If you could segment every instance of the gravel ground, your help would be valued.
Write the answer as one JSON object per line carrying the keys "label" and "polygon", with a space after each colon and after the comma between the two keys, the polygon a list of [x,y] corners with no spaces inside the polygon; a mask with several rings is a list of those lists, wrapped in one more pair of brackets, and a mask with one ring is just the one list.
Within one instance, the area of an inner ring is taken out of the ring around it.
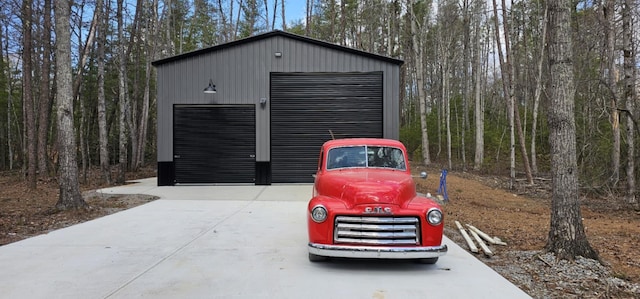
{"label": "gravel ground", "polygon": [[[627,281],[616,276],[607,265],[595,260],[578,257],[575,261],[557,260],[554,254],[541,251],[519,251],[509,250],[502,246],[490,246],[494,254],[490,257],[480,254],[475,256],[534,298],[640,298],[640,284]],[[463,248],[469,248],[458,231],[452,230],[447,230],[446,235]]]}
{"label": "gravel ground", "polygon": [[634,284],[613,276],[609,269],[598,261],[578,257],[575,261],[557,260],[553,254],[536,251],[514,251],[502,253],[506,256],[506,263],[495,257],[490,261],[484,261],[499,273],[513,282],[534,298],[640,298],[640,284]]}

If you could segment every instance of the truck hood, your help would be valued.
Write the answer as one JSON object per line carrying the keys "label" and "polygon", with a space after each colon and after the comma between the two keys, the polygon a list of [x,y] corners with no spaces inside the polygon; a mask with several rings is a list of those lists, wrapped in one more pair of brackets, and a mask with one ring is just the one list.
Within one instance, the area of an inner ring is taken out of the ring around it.
{"label": "truck hood", "polygon": [[330,197],[339,198],[346,204],[351,207],[358,205],[373,204],[387,204],[403,206],[416,196],[415,185],[410,174],[403,172],[387,170],[378,170],[356,169],[358,170],[338,171],[334,171],[324,175],[321,182],[318,182],[318,189],[319,193]]}

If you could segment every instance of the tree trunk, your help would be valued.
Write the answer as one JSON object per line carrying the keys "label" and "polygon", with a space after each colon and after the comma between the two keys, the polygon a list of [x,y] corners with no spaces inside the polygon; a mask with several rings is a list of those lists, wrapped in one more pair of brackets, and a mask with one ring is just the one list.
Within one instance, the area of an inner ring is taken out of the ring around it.
{"label": "tree trunk", "polygon": [[[128,128],[131,147],[130,160],[128,163],[130,169],[136,171],[139,164],[138,147],[139,143],[138,118],[138,106],[135,102],[139,95],[138,88],[141,86],[138,83],[139,77],[137,71],[134,71],[134,78],[132,96],[129,98],[129,85],[127,80],[125,78],[125,104],[127,128]],[[128,53],[127,57],[133,57],[132,65],[143,65],[142,61],[147,61],[141,59],[140,51],[144,51],[137,47],[137,40],[146,40],[141,35],[141,25],[142,11],[144,11],[144,2],[141,0],[137,0],[133,22],[131,28],[129,41],[125,53]]]}
{"label": "tree trunk", "polygon": [[[496,0],[493,0],[494,21],[495,29],[495,35],[496,41],[500,67],[502,78],[503,91],[507,101],[507,113],[509,122],[510,136],[510,182],[509,187],[510,189],[514,188],[515,178],[515,156],[514,119],[513,114],[514,110],[512,101],[513,99],[510,88],[510,84],[509,67],[507,67],[502,49],[502,47],[498,17],[497,6]],[[505,32],[505,39],[509,37]],[[503,23],[507,21],[503,19]]]}
{"label": "tree trunk", "polygon": [[[7,66],[5,75],[7,79],[7,85],[6,83],[7,93],[7,144],[8,164],[9,170],[13,170],[13,150],[11,126],[12,118],[13,103],[12,92],[13,92],[11,79],[11,67]],[[4,40],[0,39],[0,55],[4,54],[6,57],[10,57],[9,48],[9,33],[8,28],[5,27],[5,32],[6,32]]]}
{"label": "tree trunk", "polygon": [[97,105],[99,137],[99,146],[100,166],[103,176],[104,181],[109,185],[111,185],[111,178],[107,130],[106,111],[105,88],[105,48],[108,17],[103,17],[109,15],[109,10],[104,8],[103,0],[97,0],[96,5],[96,10],[100,12],[98,16],[98,24],[100,24],[97,34],[97,47],[98,57],[97,61],[98,67],[97,81],[98,85],[98,101]]}
{"label": "tree trunk", "polygon": [[620,115],[618,109],[618,94],[616,86],[617,76],[615,57],[616,23],[615,16],[615,0],[606,0],[602,9],[604,18],[606,23],[604,27],[606,42],[606,69],[607,69],[606,76],[607,87],[610,91],[611,95],[610,103],[612,135],[613,142],[611,156],[611,184],[615,187],[618,183],[620,179],[621,153]]}
{"label": "tree trunk", "polygon": [[78,130],[78,134],[79,138],[78,143],[78,151],[80,152],[81,170],[79,176],[80,181],[83,183],[87,183],[87,174],[89,165],[88,158],[88,147],[86,141],[88,136],[86,136],[86,111],[85,104],[83,100],[79,99],[78,101],[80,106],[80,122]]}
{"label": "tree trunk", "polygon": [[32,92],[32,4],[32,0],[24,0],[22,10],[23,34],[23,48],[22,59],[23,69],[22,73],[23,79],[23,106],[25,123],[26,151],[26,160],[27,170],[26,174],[27,180],[27,184],[30,189],[36,189],[36,184],[37,180],[36,175],[37,160],[36,149],[36,130],[34,104]]}
{"label": "tree trunk", "polygon": [[347,23],[346,10],[346,6],[345,1],[341,1],[340,6],[340,14],[341,18],[340,27],[340,37],[339,44],[343,46],[346,46],[347,42]]}
{"label": "tree trunk", "polygon": [[306,0],[306,15],[305,30],[305,34],[308,36],[312,35],[311,34],[311,30],[312,26],[311,25],[313,13],[313,0]]}
{"label": "tree trunk", "polygon": [[567,259],[573,259],[577,256],[596,259],[598,255],[592,248],[588,241],[583,227],[578,190],[578,173],[576,151],[576,134],[574,110],[574,96],[575,92],[572,55],[571,28],[571,0],[548,1],[549,17],[549,34],[550,96],[550,106],[548,120],[551,159],[552,191],[551,223],[548,242],[546,246],[547,250],[556,254],[556,258]]}
{"label": "tree trunk", "polygon": [[[269,5],[268,0],[263,0],[263,3],[265,15],[264,19],[265,21],[265,28],[268,30],[273,30],[271,27],[269,11],[268,6],[269,8]],[[275,16],[275,12],[274,10],[274,14]],[[278,0],[273,0],[276,1]],[[256,5],[257,7],[257,2]]]}
{"label": "tree trunk", "polygon": [[461,132],[461,155],[463,167],[463,170],[466,171],[467,164],[466,157],[466,132],[469,128],[469,104],[471,96],[471,82],[472,84],[471,67],[471,23],[470,19],[471,11],[469,0],[463,0],[463,28],[464,34],[463,65],[463,79],[464,83],[463,96],[463,123],[460,130]]}
{"label": "tree trunk", "polygon": [[[239,7],[237,13],[236,21],[235,24],[235,28],[231,36],[229,37],[229,41],[232,41],[236,39],[238,35],[239,27],[241,18],[241,14],[243,6],[243,0],[239,0]],[[230,1],[230,10],[228,11],[232,12],[233,10],[233,5],[234,1]],[[231,16],[231,20],[233,23],[232,19],[233,19]]]}
{"label": "tree trunk", "polygon": [[275,30],[276,19],[278,6],[278,2],[279,1],[275,0],[274,1],[273,18],[271,24],[271,31]]}
{"label": "tree trunk", "polygon": [[[285,0],[281,0],[281,10],[282,26],[282,30],[285,31],[287,30],[285,14]],[[295,0],[293,1],[298,1],[296,0]]]}
{"label": "tree trunk", "polygon": [[475,103],[474,109],[475,129],[475,147],[474,166],[474,170],[479,170],[482,168],[484,155],[484,102],[482,99],[481,93],[482,65],[482,60],[480,32],[480,25],[476,23],[475,32],[475,42],[474,44],[476,56],[474,60],[474,67],[473,71],[475,83],[474,101]]}
{"label": "tree trunk", "polygon": [[536,147],[537,129],[537,123],[539,110],[539,106],[542,89],[543,85],[542,70],[544,58],[544,54],[546,45],[547,17],[548,11],[545,6],[543,21],[543,27],[541,36],[542,40],[540,44],[540,54],[537,66],[536,89],[535,89],[533,113],[532,118],[531,141],[531,159],[532,173],[537,174],[538,172],[537,159],[536,155],[537,151]]}
{"label": "tree trunk", "polygon": [[[165,24],[165,37],[167,41],[167,51],[169,55],[175,55],[175,45],[173,41],[171,30],[172,29],[171,22],[173,17],[173,13],[171,7],[171,0],[164,1],[166,14],[165,19],[166,23]],[[222,1],[218,0],[219,7],[219,11],[222,17],[223,35],[226,36],[226,33],[230,30],[226,27],[227,22],[224,17],[225,17],[224,12],[222,5]],[[106,2],[110,4],[110,1]]]}
{"label": "tree trunk", "polygon": [[[92,21],[90,27],[88,35],[87,33],[86,41],[83,47],[81,46],[80,51],[80,56],[76,74],[75,80],[73,84],[73,95],[74,99],[78,100],[84,72],[84,68],[87,62],[89,57],[90,51],[93,47],[94,40],[98,24],[97,21],[99,12],[96,10],[93,15]],[[81,45],[81,41],[82,37],[81,34],[78,38],[79,45]]]}
{"label": "tree trunk", "polygon": [[76,150],[77,150],[74,130],[72,76],[71,59],[70,30],[70,19],[71,1],[68,0],[56,1],[55,10],[55,23],[56,47],[55,51],[56,63],[56,72],[57,84],[56,89],[57,111],[58,140],[59,152],[59,180],[60,188],[59,199],[56,205],[59,210],[75,209],[85,207],[86,203],[82,197],[79,186],[78,179],[77,157]]}
{"label": "tree trunk", "polygon": [[635,86],[636,78],[636,67],[633,34],[633,27],[631,13],[633,9],[632,0],[625,0],[622,11],[623,31],[624,78],[625,98],[625,107],[628,112],[626,116],[627,156],[627,166],[626,173],[627,189],[625,197],[626,202],[635,209],[639,211],[640,207],[636,194],[635,161],[635,141],[633,113],[635,112],[635,103],[637,98]]}
{"label": "tree trunk", "polygon": [[[136,165],[136,169],[140,168],[144,163],[144,155],[147,139],[147,131],[149,115],[150,97],[150,89],[151,87],[150,82],[152,75],[151,61],[155,55],[156,43],[147,43],[147,53],[145,73],[145,80],[142,111],[140,118],[139,131],[139,141],[137,152],[138,160],[138,164]],[[157,28],[160,27],[156,24],[157,20],[157,15],[156,13],[158,4],[158,0],[153,0],[153,12],[149,30],[147,30],[147,37],[146,39],[151,41],[158,34]]]}
{"label": "tree trunk", "polygon": [[[515,89],[514,85],[515,77],[515,66],[511,59],[512,53],[510,42],[510,34],[509,25],[513,22],[507,22],[507,13],[505,0],[502,0],[503,25],[505,38],[506,65],[508,81],[509,93],[511,108],[513,111],[512,115],[513,119],[515,132],[517,133],[520,150],[522,157],[522,161],[525,172],[525,174],[530,185],[533,185],[533,177],[531,171],[529,160],[526,148],[526,144],[523,131],[518,107],[518,103],[515,98]],[[515,144],[511,145],[515,147]]]}
{"label": "tree trunk", "polygon": [[51,23],[51,0],[45,0],[44,3],[43,41],[43,50],[41,83],[39,109],[39,114],[37,138],[37,149],[38,169],[40,177],[48,177],[48,156],[47,152],[48,138],[52,100],[50,93],[50,80],[51,70],[50,63],[52,47],[51,38],[51,32],[52,28]]}
{"label": "tree trunk", "polygon": [[117,12],[118,40],[119,41],[118,50],[119,61],[118,74],[119,81],[118,88],[119,122],[119,162],[116,182],[120,184],[125,183],[125,175],[127,167],[127,133],[128,135],[126,124],[126,97],[127,97],[125,88],[126,72],[126,62],[124,42],[123,6],[123,0],[118,0],[117,3],[118,8]]}
{"label": "tree trunk", "polygon": [[529,184],[533,184],[533,178],[526,149],[517,103],[515,99],[513,81],[514,83],[514,75],[515,71],[514,66],[511,60],[511,53],[509,28],[507,20],[506,5],[504,0],[502,0],[502,14],[504,35],[505,49],[506,55],[503,55],[501,46],[497,13],[497,7],[496,0],[493,0],[494,16],[494,20],[496,28],[496,36],[497,50],[499,54],[501,70],[503,82],[504,95],[508,97],[507,102],[509,119],[511,131],[511,153],[510,158],[511,180],[510,187],[512,188],[515,181],[515,133],[517,133],[525,172]]}
{"label": "tree trunk", "polygon": [[447,146],[447,161],[448,169],[452,169],[452,145],[451,122],[451,104],[450,106],[451,98],[449,72],[449,64],[448,59],[445,63],[446,67],[444,69],[442,74],[443,90],[443,107],[446,132]]}
{"label": "tree trunk", "polygon": [[419,103],[421,132],[422,148],[422,164],[426,166],[431,163],[429,155],[429,148],[428,131],[426,123],[426,93],[424,89],[424,78],[423,61],[422,48],[419,43],[417,25],[417,20],[413,8],[415,1],[408,1],[408,6],[411,11],[411,27],[413,50],[413,54],[415,65]]}

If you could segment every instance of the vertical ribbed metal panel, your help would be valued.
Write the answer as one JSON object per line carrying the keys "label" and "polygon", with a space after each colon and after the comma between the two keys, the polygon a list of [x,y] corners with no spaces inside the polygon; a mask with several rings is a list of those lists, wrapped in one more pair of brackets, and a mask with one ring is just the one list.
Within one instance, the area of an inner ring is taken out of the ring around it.
{"label": "vertical ribbed metal panel", "polygon": [[319,148],[322,144],[333,137],[340,138],[370,137],[375,138],[383,137],[382,72],[372,73],[272,73],[271,78],[271,157],[272,183],[313,182],[312,174],[316,171]]}
{"label": "vertical ribbed metal panel", "polygon": [[255,108],[251,106],[203,106],[176,106],[174,110],[174,151],[175,177],[176,183],[253,183],[255,179]]}

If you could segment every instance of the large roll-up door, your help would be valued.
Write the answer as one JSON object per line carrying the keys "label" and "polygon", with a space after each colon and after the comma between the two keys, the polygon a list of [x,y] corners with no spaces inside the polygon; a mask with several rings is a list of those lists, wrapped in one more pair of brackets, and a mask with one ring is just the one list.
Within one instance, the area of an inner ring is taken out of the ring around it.
{"label": "large roll-up door", "polygon": [[176,183],[253,183],[255,179],[255,107],[251,106],[174,106],[174,158]]}
{"label": "large roll-up door", "polygon": [[316,171],[320,146],[329,139],[364,137],[379,138],[383,136],[382,109],[382,72],[372,73],[271,73],[271,159],[272,183],[313,182],[312,174]]}

